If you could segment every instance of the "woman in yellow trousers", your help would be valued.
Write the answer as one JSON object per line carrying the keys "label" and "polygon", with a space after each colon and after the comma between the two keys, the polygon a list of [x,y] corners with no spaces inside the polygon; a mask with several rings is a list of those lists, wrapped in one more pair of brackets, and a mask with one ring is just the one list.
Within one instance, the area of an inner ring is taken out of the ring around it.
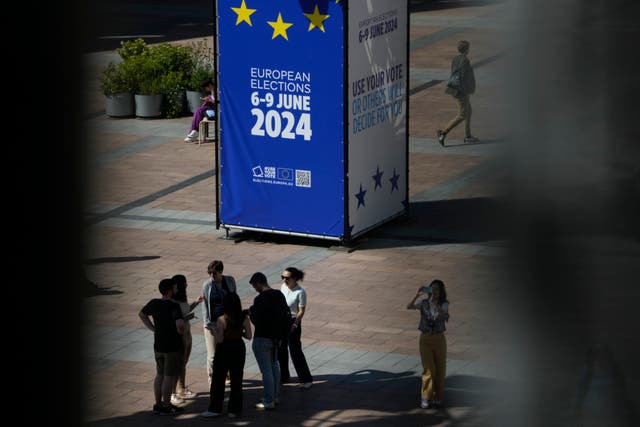
{"label": "woman in yellow trousers", "polygon": [[[423,369],[421,393],[421,408],[442,407],[444,397],[444,384],[446,369],[446,351],[445,324],[449,318],[448,308],[449,304],[446,295],[445,284],[437,278],[428,286],[423,286],[419,288],[416,294],[407,305],[407,309],[420,310],[421,317],[419,325],[420,333],[419,347]],[[416,302],[421,297],[420,301]]]}

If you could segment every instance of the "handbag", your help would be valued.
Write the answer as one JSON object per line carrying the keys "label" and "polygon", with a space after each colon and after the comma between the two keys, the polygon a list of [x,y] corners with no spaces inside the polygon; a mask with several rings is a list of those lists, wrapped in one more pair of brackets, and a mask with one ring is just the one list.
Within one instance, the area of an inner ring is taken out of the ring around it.
{"label": "handbag", "polygon": [[446,86],[445,93],[453,96],[457,98],[464,97],[464,92],[462,88],[462,84],[461,77],[464,60],[461,60],[457,67],[452,71],[449,79]]}

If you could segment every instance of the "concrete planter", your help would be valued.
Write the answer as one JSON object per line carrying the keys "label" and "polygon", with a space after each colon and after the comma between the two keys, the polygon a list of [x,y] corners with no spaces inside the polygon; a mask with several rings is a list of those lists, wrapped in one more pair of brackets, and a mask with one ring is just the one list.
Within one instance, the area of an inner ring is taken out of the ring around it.
{"label": "concrete planter", "polygon": [[135,94],[135,113],[137,117],[150,118],[157,117],[161,116],[161,108],[162,96],[161,94],[155,95],[141,95]]}
{"label": "concrete planter", "polygon": [[110,95],[105,95],[105,104],[106,114],[111,117],[130,117],[134,115],[135,106],[134,105],[134,97],[132,93],[117,93]]}
{"label": "concrete planter", "polygon": [[193,91],[187,90],[186,95],[188,107],[189,112],[192,113],[202,104],[202,100],[203,94],[199,91]]}

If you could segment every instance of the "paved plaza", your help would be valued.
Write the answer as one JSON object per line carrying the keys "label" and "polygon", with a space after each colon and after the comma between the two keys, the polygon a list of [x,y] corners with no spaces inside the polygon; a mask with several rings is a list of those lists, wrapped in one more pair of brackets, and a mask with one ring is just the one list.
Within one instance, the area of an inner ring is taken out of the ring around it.
{"label": "paved plaza", "polygon": [[[498,414],[504,414],[503,397],[521,394],[517,365],[508,362],[522,357],[509,347],[515,336],[501,317],[505,313],[496,303],[509,284],[504,263],[508,248],[506,227],[500,220],[508,190],[504,123],[500,121],[506,107],[500,91],[500,74],[506,52],[500,41],[513,30],[503,3],[470,3],[464,7],[418,8],[410,14],[409,214],[375,229],[347,248],[323,241],[246,233],[238,239],[225,239],[225,230],[215,228],[214,145],[184,143],[191,116],[174,119],[117,119],[106,117],[97,79],[89,79],[83,141],[88,171],[84,213],[88,225],[84,269],[88,282],[84,303],[86,339],[85,416],[89,427],[225,425],[250,426],[408,426],[499,425]],[[235,420],[224,416],[213,420],[199,417],[209,404],[205,365],[206,354],[201,317],[192,321],[193,349],[187,371],[187,386],[199,395],[184,404],[185,412],[176,417],[152,415],[154,366],[153,334],[142,325],[137,313],[149,299],[158,297],[158,280],[182,273],[189,279],[188,300],[196,299],[207,276],[206,267],[212,259],[223,259],[226,273],[235,277],[244,309],[251,304],[256,294],[247,279],[256,271],[264,272],[272,285],[278,283],[282,270],[289,265],[304,269],[308,301],[301,341],[315,381],[310,391],[285,384],[276,411],[260,412],[252,406],[261,396],[261,378],[248,341],[243,414]],[[418,348],[418,313],[405,308],[419,286],[436,278],[442,279],[447,287],[451,316],[447,326],[446,406],[442,409],[419,409],[419,393],[421,366]],[[443,92],[458,39],[469,39],[478,88],[471,100],[473,108],[472,131],[482,142],[464,145],[462,124],[450,133],[444,148],[435,140],[436,131],[456,114],[455,101]],[[85,66],[92,76],[117,56],[113,51],[85,54]]]}

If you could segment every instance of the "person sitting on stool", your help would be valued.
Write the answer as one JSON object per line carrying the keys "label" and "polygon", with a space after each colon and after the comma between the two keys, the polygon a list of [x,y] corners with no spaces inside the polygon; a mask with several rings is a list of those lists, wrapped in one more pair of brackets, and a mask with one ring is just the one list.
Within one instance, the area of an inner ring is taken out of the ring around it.
{"label": "person sitting on stool", "polygon": [[201,88],[210,94],[202,98],[203,104],[194,111],[190,131],[184,140],[186,142],[194,142],[198,141],[198,131],[200,123],[206,115],[206,110],[215,110],[215,86],[213,79],[209,78],[202,82]]}

